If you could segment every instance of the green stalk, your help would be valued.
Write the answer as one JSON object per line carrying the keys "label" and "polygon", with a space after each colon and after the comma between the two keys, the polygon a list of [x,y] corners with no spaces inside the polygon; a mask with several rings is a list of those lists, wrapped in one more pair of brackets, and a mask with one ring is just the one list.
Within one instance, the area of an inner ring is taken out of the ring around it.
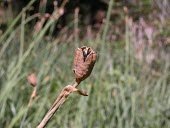
{"label": "green stalk", "polygon": [[106,22],[103,34],[102,39],[103,44],[104,43],[106,39],[107,34],[109,26],[109,23],[111,15],[113,3],[113,0],[110,0],[109,5],[108,12],[107,10]]}
{"label": "green stalk", "polygon": [[20,49],[19,54],[19,58],[20,60],[23,54],[24,43],[25,33],[25,23],[24,25],[25,19],[25,15],[24,10],[22,14],[21,26],[21,30],[20,43]]}

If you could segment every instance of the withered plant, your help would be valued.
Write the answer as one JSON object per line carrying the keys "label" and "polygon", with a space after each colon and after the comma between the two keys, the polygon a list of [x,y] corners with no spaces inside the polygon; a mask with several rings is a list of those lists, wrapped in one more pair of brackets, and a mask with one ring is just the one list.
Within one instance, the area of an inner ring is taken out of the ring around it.
{"label": "withered plant", "polygon": [[96,61],[97,55],[97,53],[90,48],[84,46],[80,48],[78,48],[76,49],[74,59],[74,66],[73,70],[75,75],[75,84],[73,85],[67,85],[61,92],[55,101],[52,106],[46,114],[44,118],[43,118],[41,122],[37,127],[38,128],[44,128],[47,124],[51,118],[54,114],[59,108],[66,100],[66,99],[72,92],[76,92],[81,95],[86,96],[88,96],[89,95],[85,92],[78,89],[77,88],[78,85],[84,80],[88,77],[89,77],[91,73],[93,68]]}
{"label": "withered plant", "polygon": [[34,88],[32,93],[30,97],[29,104],[28,102],[28,106],[29,108],[31,104],[33,99],[35,98],[37,89],[37,79],[35,74],[33,73],[27,77],[27,79],[30,85],[34,86],[32,87]]}

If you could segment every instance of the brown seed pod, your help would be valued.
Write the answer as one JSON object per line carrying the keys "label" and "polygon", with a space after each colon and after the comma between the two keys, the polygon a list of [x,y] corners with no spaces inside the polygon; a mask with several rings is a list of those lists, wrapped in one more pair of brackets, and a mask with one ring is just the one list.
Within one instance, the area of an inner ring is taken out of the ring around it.
{"label": "brown seed pod", "polygon": [[97,53],[90,48],[89,48],[85,46],[82,46],[84,47],[78,48],[76,49],[74,59],[74,67],[73,72],[74,70],[76,82],[80,83],[80,82],[84,80],[89,76],[90,76],[90,75],[92,71],[97,58]]}
{"label": "brown seed pod", "polygon": [[35,87],[37,83],[37,79],[35,74],[33,73],[27,77],[28,82],[34,87]]}

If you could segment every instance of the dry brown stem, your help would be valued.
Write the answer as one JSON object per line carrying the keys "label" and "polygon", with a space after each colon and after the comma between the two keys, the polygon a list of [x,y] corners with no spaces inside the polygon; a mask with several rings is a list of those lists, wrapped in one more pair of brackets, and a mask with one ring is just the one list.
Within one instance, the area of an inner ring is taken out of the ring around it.
{"label": "dry brown stem", "polygon": [[86,96],[88,96],[87,93],[80,90],[76,88],[76,87],[80,84],[76,82],[73,86],[69,85],[68,85],[62,90],[60,94],[55,101],[52,106],[46,114],[42,121],[41,122],[37,127],[38,128],[44,128],[47,124],[51,118],[54,114],[66,100],[66,99],[72,92],[76,92],[81,95]]}
{"label": "dry brown stem", "polygon": [[35,86],[34,89],[30,97],[30,98],[28,105],[28,109],[31,105],[32,101],[35,97],[36,96],[36,92],[37,88]]}

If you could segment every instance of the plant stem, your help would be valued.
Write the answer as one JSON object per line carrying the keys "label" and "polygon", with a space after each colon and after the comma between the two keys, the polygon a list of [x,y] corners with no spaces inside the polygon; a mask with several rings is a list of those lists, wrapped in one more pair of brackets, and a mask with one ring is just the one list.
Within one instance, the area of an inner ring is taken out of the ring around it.
{"label": "plant stem", "polygon": [[46,114],[42,121],[41,122],[37,127],[38,128],[44,128],[47,124],[54,114],[66,100],[69,95],[73,92],[77,92],[79,94],[84,96],[88,96],[87,93],[80,90],[76,88],[80,83],[81,82],[75,82],[75,84],[73,86],[69,85],[68,85],[62,90],[60,94],[55,101],[52,106]]}

